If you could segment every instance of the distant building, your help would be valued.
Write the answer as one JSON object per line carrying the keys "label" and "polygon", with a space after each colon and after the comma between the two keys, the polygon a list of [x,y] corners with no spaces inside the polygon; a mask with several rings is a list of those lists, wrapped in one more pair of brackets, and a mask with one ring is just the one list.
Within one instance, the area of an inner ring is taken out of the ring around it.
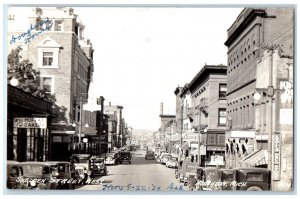
{"label": "distant building", "polygon": [[110,101],[108,106],[104,106],[104,114],[111,115],[115,115],[115,116],[117,120],[116,135],[116,139],[115,143],[117,148],[119,148],[123,146],[122,144],[123,136],[123,131],[122,114],[123,106],[116,105],[116,106],[111,105]]}

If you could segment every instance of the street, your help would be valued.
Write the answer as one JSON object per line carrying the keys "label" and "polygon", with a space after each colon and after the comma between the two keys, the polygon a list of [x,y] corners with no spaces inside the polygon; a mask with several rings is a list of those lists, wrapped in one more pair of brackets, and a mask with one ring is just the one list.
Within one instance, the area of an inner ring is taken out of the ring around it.
{"label": "street", "polygon": [[132,164],[123,164],[115,166],[108,166],[108,176],[96,177],[95,180],[98,180],[99,184],[89,185],[85,185],[78,188],[75,190],[92,190],[115,191],[182,191],[187,189],[180,183],[176,180],[174,175],[175,169],[167,168],[154,160],[145,160],[145,151],[140,150],[138,151],[132,152]]}

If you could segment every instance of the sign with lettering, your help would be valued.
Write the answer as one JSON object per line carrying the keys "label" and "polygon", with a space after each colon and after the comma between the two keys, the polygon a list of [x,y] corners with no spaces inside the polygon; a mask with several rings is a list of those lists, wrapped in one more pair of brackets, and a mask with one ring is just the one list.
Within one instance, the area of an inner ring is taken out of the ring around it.
{"label": "sign with lettering", "polygon": [[47,128],[47,118],[36,118],[30,117],[32,118],[14,118],[14,125],[13,123],[14,128]]}
{"label": "sign with lettering", "polygon": [[281,134],[279,133],[274,133],[274,137],[273,160],[273,180],[280,180],[281,164]]}

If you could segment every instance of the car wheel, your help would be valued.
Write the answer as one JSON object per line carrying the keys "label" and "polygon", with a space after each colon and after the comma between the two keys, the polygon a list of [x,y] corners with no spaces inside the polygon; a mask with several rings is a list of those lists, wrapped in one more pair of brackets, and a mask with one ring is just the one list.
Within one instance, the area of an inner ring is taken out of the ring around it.
{"label": "car wheel", "polygon": [[253,186],[249,188],[248,187],[247,191],[262,191],[262,189],[261,188],[256,186]]}

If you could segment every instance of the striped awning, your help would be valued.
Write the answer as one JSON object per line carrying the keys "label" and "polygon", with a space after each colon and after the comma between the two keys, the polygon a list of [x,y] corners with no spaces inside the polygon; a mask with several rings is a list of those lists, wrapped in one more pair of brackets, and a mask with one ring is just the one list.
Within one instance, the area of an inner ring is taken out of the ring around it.
{"label": "striped awning", "polygon": [[258,150],[244,158],[242,161],[242,165],[243,164],[246,166],[259,166],[268,164],[268,155],[267,150]]}

